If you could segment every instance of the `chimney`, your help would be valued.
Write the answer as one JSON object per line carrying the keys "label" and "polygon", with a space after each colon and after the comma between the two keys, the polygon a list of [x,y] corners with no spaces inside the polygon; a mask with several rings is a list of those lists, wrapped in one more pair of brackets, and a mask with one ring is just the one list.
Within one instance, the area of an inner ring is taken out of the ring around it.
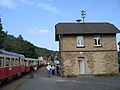
{"label": "chimney", "polygon": [[80,23],[82,20],[81,19],[77,19],[76,22]]}

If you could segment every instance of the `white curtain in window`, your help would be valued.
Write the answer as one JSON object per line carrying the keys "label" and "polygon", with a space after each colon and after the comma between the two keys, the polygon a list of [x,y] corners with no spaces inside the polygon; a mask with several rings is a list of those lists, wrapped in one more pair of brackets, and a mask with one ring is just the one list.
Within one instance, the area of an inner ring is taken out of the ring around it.
{"label": "white curtain in window", "polygon": [[77,46],[84,46],[84,43],[83,36],[77,36]]}

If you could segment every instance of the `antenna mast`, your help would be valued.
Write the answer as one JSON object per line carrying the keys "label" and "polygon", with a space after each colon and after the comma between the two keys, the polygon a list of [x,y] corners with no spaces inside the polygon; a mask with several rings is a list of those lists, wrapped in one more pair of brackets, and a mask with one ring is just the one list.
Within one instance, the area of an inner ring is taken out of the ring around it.
{"label": "antenna mast", "polygon": [[81,18],[83,18],[83,24],[84,22],[84,18],[86,18],[86,11],[82,10],[81,13]]}

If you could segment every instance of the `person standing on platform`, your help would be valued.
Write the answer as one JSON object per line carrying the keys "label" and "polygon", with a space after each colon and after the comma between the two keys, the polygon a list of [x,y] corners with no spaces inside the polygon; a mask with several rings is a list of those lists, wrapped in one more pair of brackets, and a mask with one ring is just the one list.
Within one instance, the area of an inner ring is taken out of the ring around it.
{"label": "person standing on platform", "polygon": [[52,65],[51,69],[52,71],[52,75],[56,74],[55,73],[55,65]]}
{"label": "person standing on platform", "polygon": [[34,75],[35,79],[37,77],[37,73],[36,75],[37,71],[37,67],[35,65],[34,69],[34,73],[35,71]]}
{"label": "person standing on platform", "polygon": [[48,62],[47,67],[48,77],[51,77],[51,67],[49,63]]}
{"label": "person standing on platform", "polygon": [[58,64],[57,63],[56,70],[56,71],[59,76],[59,69],[60,69]]}

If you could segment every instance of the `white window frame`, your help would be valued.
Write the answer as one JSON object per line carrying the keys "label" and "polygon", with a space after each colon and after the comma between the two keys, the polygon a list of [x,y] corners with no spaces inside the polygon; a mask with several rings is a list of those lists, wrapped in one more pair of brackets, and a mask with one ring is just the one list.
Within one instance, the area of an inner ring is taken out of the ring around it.
{"label": "white window frame", "polygon": [[[101,39],[100,35],[95,35],[94,38],[94,46],[101,46]],[[95,41],[96,41],[96,42],[95,43]]]}
{"label": "white window frame", "polygon": [[84,40],[83,36],[77,36],[77,47],[84,47]]}

